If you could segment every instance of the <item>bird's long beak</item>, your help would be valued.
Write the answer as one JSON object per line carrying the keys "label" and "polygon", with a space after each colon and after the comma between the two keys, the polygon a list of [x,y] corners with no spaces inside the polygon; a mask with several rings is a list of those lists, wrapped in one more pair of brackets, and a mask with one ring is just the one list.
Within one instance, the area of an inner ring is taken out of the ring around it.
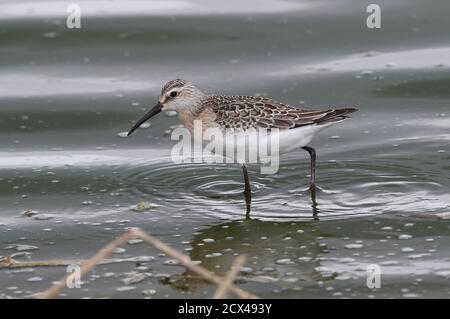
{"label": "bird's long beak", "polygon": [[129,136],[141,125],[155,115],[161,112],[163,106],[159,101],[156,106],[155,106],[142,117],[130,130],[127,135],[128,136]]}

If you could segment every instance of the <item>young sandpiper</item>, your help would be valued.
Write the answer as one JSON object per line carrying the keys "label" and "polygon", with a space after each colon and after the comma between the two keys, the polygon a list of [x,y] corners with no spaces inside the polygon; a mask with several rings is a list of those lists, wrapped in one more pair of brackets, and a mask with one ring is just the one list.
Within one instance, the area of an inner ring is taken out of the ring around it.
{"label": "young sandpiper", "polygon": [[[245,131],[251,129],[277,130],[279,134],[279,154],[301,148],[309,153],[311,170],[310,181],[310,189],[313,195],[313,199],[315,203],[315,178],[316,152],[311,146],[307,146],[315,135],[322,129],[346,119],[350,113],[357,112],[356,108],[329,109],[324,111],[300,109],[265,97],[212,95],[206,94],[201,91],[190,82],[182,79],[176,79],[166,83],[162,88],[158,103],[135,124],[128,133],[128,137],[142,124],[161,111],[172,110],[176,111],[181,121],[189,131],[194,132],[194,121],[200,121],[205,128],[217,128],[224,131],[230,129],[238,131]],[[245,164],[241,162],[243,171],[245,185],[244,192],[248,206],[251,199],[251,191],[248,174]]]}

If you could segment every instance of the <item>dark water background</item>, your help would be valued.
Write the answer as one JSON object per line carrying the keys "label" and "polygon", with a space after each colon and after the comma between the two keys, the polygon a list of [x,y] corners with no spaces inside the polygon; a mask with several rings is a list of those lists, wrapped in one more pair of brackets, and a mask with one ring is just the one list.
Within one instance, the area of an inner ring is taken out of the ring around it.
{"label": "dark water background", "polygon": [[[83,12],[81,30],[68,30],[65,25],[65,1],[0,1],[0,256],[9,256],[25,245],[35,246],[16,260],[79,259],[90,257],[104,244],[136,225],[184,252],[218,274],[226,272],[237,253],[249,256],[238,282],[241,287],[261,297],[289,298],[332,297],[408,297],[412,298],[449,297],[450,259],[450,145],[450,26],[448,1],[380,1],[382,29],[370,30],[365,25],[367,5],[374,1],[230,1],[152,1],[79,2]],[[152,120],[150,128],[138,130],[132,138],[119,138],[118,133],[125,131],[156,101],[162,83],[177,77],[189,79],[206,92],[226,94],[265,94],[280,101],[308,108],[320,108],[357,106],[360,110],[353,118],[321,133],[312,143],[318,151],[318,206],[313,209],[307,190],[309,166],[307,154],[301,150],[282,156],[279,174],[261,175],[257,166],[248,167],[254,192],[250,219],[246,221],[241,171],[237,165],[173,164],[169,158],[171,145],[166,131],[178,123],[178,118],[162,115]],[[144,261],[137,268],[135,260],[100,266],[85,278],[81,289],[65,290],[66,297],[142,298],[211,297],[214,287],[187,276],[182,267],[142,243],[126,247],[113,257]],[[0,294],[4,297],[28,298],[65,274],[65,267],[0,271]],[[368,264],[381,266],[381,289],[369,289],[366,285]],[[144,271],[151,277],[139,283],[126,285],[122,280]],[[132,210],[142,200],[157,206],[145,211]],[[21,214],[30,209],[37,215],[25,217]]]}

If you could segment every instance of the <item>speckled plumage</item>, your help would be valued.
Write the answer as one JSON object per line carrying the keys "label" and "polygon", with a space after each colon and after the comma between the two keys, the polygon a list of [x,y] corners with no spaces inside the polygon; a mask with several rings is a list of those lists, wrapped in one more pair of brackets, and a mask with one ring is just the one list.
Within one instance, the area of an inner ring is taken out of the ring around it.
{"label": "speckled plumage", "polygon": [[294,107],[265,97],[245,96],[237,96],[209,95],[204,98],[199,105],[195,108],[194,117],[201,116],[204,111],[212,111],[215,116],[213,122],[222,128],[243,129],[253,128],[278,129],[291,129],[309,125],[337,122],[346,119],[347,115],[356,111],[356,108],[331,109],[323,111],[317,110],[307,110]]}

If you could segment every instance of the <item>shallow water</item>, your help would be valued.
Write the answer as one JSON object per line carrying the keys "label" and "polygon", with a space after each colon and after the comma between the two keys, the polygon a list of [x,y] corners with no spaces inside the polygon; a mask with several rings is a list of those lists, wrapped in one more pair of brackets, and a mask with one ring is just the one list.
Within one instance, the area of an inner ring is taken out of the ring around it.
{"label": "shallow water", "polygon": [[[91,257],[98,249],[130,227],[137,226],[186,253],[220,275],[226,271],[237,254],[245,253],[249,257],[237,283],[260,297],[292,298],[391,297],[428,298],[449,296],[450,258],[450,167],[449,163],[450,19],[441,13],[450,10],[448,1],[395,1],[378,1],[382,8],[382,29],[370,30],[365,27],[365,1],[277,1],[249,2],[241,6],[190,0],[186,2],[144,2],[123,8],[119,0],[99,8],[80,2],[85,11],[81,30],[66,30],[58,2],[0,1],[0,147],[0,257],[17,253],[17,244],[36,246],[17,260],[78,259]],[[346,121],[322,132],[312,143],[318,151],[318,181],[317,206],[313,205],[308,191],[309,165],[307,153],[301,150],[282,156],[279,174],[261,175],[257,166],[248,167],[254,193],[249,220],[245,215],[242,174],[238,165],[214,164],[173,164],[170,159],[171,142],[165,131],[178,123],[177,117],[157,116],[146,129],[140,129],[130,138],[120,138],[117,134],[126,130],[155,102],[164,81],[179,77],[190,79],[207,92],[229,94],[264,94],[286,103],[313,108],[358,106],[360,111]],[[143,244],[135,244],[113,256],[124,261],[100,266],[85,278],[81,289],[66,289],[66,297],[156,298],[169,297],[211,297],[214,287],[192,277],[167,257]],[[0,271],[0,295],[23,298],[43,290],[66,273],[64,267]],[[381,266],[381,289],[371,289],[366,286],[368,264]],[[140,272],[149,272],[149,279],[127,286],[122,280]],[[132,210],[142,200],[156,205],[147,211]],[[37,215],[25,217],[21,214],[30,209]]]}

